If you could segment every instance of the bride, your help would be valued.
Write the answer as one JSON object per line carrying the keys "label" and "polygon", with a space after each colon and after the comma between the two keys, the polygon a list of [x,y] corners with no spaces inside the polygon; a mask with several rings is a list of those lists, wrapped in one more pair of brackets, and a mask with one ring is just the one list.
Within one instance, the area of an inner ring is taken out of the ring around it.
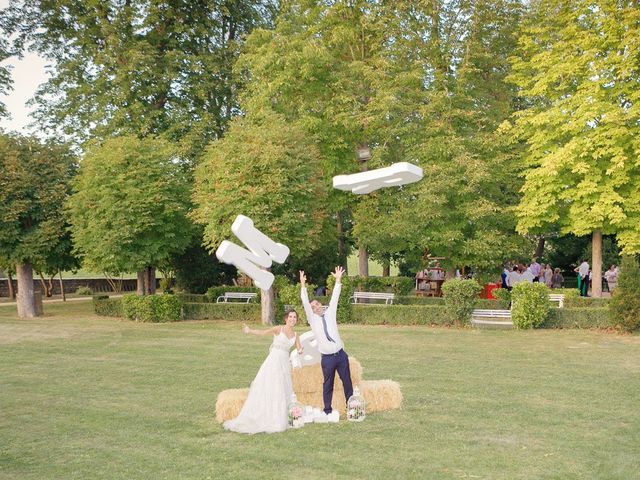
{"label": "bride", "polygon": [[273,334],[273,339],[269,353],[251,384],[248,396],[238,416],[232,420],[226,421],[223,425],[225,429],[241,433],[280,432],[286,430],[288,425],[288,405],[293,392],[291,376],[291,366],[289,358],[289,351],[295,343],[298,352],[302,354],[302,347],[298,337],[293,329],[297,322],[297,314],[293,309],[285,313],[285,325],[263,330],[250,329],[245,323],[243,330],[244,334],[263,335]]}

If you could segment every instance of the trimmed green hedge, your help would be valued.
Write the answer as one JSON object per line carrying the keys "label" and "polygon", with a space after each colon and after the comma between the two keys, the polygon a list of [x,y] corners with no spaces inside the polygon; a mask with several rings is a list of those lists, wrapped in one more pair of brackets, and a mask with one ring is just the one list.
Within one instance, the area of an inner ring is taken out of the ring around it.
{"label": "trimmed green hedge", "polygon": [[601,308],[588,307],[584,308],[551,308],[546,319],[539,328],[575,328],[579,329],[600,328],[610,328],[613,326],[608,312],[608,308]]}
{"label": "trimmed green hedge", "polygon": [[164,322],[177,321],[181,319],[181,311],[182,305],[179,299],[172,295],[167,294],[157,295],[140,296],[133,294],[131,295],[125,295],[122,299],[122,304],[124,316],[128,319],[144,322]]}
{"label": "trimmed green hedge", "polygon": [[261,307],[259,304],[225,303],[185,303],[183,306],[183,318],[186,320],[200,320],[204,319],[215,320],[244,321],[260,323],[261,319]]}
{"label": "trimmed green hedge", "polygon": [[[211,303],[212,301],[208,295],[204,294],[195,294],[183,293],[179,293],[174,295],[183,303]],[[214,297],[213,301],[214,303],[216,299]]]}
{"label": "trimmed green hedge", "polygon": [[97,315],[111,317],[124,317],[122,302],[120,298],[111,299],[107,296],[98,296],[93,298],[93,305],[94,311]]}
{"label": "trimmed green hedge", "polygon": [[432,305],[395,305],[391,306],[379,305],[353,305],[352,312],[353,323],[365,325],[450,325],[453,323],[447,315],[446,306]]}

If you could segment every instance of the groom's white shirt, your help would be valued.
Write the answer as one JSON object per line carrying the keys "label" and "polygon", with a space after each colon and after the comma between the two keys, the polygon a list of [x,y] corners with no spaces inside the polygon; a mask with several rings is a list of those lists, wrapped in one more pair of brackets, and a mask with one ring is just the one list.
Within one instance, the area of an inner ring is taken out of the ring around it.
{"label": "groom's white shirt", "polygon": [[307,320],[318,342],[318,349],[321,354],[331,354],[336,352],[345,347],[340,337],[337,326],[337,306],[341,290],[341,283],[337,282],[334,287],[329,305],[324,315],[328,333],[334,342],[329,341],[325,334],[321,316],[314,313],[310,305],[306,288],[301,288],[301,297]]}

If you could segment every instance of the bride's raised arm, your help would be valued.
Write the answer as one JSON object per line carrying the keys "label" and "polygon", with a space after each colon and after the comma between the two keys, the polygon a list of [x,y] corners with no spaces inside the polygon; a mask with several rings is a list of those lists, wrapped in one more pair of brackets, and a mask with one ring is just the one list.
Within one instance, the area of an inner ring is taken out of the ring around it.
{"label": "bride's raised arm", "polygon": [[264,336],[269,334],[274,335],[279,333],[281,327],[277,326],[271,328],[265,329],[253,329],[249,328],[246,324],[243,324],[242,332],[246,334],[250,334],[260,336]]}

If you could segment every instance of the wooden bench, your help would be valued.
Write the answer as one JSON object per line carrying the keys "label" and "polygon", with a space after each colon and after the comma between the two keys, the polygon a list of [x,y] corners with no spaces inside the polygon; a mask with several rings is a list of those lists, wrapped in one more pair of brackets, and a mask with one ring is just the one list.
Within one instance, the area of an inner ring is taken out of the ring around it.
{"label": "wooden bench", "polygon": [[475,309],[472,313],[471,325],[478,327],[513,328],[513,323],[511,319],[511,310],[499,310],[479,309]]}
{"label": "wooden bench", "polygon": [[391,293],[365,292],[354,292],[353,296],[350,299],[351,303],[357,304],[359,300],[369,299],[374,300],[384,300],[386,305],[393,304],[395,294]]}
{"label": "wooden bench", "polygon": [[233,292],[225,292],[224,295],[218,297],[215,303],[228,303],[229,300],[245,300],[245,303],[249,303],[253,299],[257,298],[257,293]]}
{"label": "wooden bench", "polygon": [[549,294],[549,300],[552,302],[558,302],[558,308],[563,308],[564,304],[564,294]]}

